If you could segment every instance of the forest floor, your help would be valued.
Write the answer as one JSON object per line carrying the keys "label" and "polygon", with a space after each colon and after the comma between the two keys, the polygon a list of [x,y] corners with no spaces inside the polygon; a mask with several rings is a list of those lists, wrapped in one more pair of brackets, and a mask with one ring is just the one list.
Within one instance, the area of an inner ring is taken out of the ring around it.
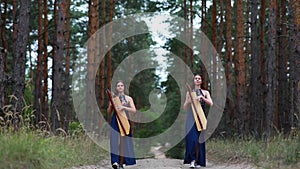
{"label": "forest floor", "polygon": [[[189,165],[187,164],[183,164],[183,160],[181,159],[174,159],[166,158],[164,154],[158,150],[160,149],[158,148],[153,148],[152,151],[153,152],[155,156],[154,158],[142,159],[137,160],[137,164],[132,166],[126,166],[123,168],[134,169],[189,169]],[[216,169],[252,169],[259,168],[246,163],[231,163],[217,164],[209,161],[209,159],[208,159],[206,167],[201,167],[199,168]],[[99,164],[95,165],[83,166],[77,167],[73,167],[70,169],[112,169],[109,158],[105,160],[101,161]]]}
{"label": "forest floor", "polygon": [[[186,165],[182,164],[183,160],[175,159],[161,158],[157,159],[156,158],[152,159],[145,159],[137,160],[137,164],[132,166],[127,166],[124,168],[133,169],[189,169],[189,165]],[[216,164],[208,162],[206,167],[201,167],[199,168],[216,169],[253,169],[258,168],[247,164]],[[74,167],[71,169],[112,169],[112,168],[108,159],[107,161],[103,163],[104,164],[86,166]]]}

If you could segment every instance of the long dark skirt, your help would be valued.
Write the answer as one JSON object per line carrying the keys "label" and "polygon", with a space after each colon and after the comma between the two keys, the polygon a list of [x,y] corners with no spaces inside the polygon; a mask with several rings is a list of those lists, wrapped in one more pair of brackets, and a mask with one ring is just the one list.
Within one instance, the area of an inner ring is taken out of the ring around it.
{"label": "long dark skirt", "polygon": [[197,130],[194,118],[192,112],[191,107],[188,111],[187,115],[186,124],[186,132],[187,134],[185,138],[185,144],[186,150],[184,160],[184,164],[188,164],[192,162],[191,161],[195,160],[198,165],[205,167],[206,165],[206,157],[205,142],[201,143],[199,142],[200,138],[199,137],[201,133]]}
{"label": "long dark skirt", "polygon": [[[127,136],[120,136],[119,129],[116,116],[114,112],[113,114],[111,124],[112,130],[111,128],[110,142],[110,146],[111,154],[110,152],[111,158],[111,164],[115,163],[116,162],[119,164],[132,165],[136,164],[136,162],[133,145],[132,136],[131,131],[130,134]],[[121,157],[123,157],[123,161],[121,161]]]}

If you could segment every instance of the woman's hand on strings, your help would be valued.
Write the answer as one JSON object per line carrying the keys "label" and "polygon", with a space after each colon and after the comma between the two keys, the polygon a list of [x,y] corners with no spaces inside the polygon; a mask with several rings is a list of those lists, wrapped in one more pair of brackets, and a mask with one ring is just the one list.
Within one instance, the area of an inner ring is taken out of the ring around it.
{"label": "woman's hand on strings", "polygon": [[204,101],[206,98],[202,95],[200,96],[198,96],[197,99],[199,101]]}
{"label": "woman's hand on strings", "polygon": [[124,106],[118,106],[118,110],[120,111],[125,110],[126,107]]}

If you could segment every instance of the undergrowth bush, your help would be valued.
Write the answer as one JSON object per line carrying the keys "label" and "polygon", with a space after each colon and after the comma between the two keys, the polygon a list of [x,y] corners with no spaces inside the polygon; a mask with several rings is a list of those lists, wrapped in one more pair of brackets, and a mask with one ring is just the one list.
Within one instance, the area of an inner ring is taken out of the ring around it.
{"label": "undergrowth bush", "polygon": [[18,115],[18,119],[20,120],[20,124],[16,127],[12,122],[16,114],[10,111],[8,106],[3,116],[0,116],[0,169],[60,169],[89,164],[96,164],[102,160],[108,154],[98,146],[87,136],[86,136],[82,127],[79,122],[71,122],[69,128],[69,132],[67,132],[59,128],[55,134],[49,130],[49,125],[45,122],[39,123],[39,127],[33,125],[32,120],[33,116],[23,115],[25,116]]}
{"label": "undergrowth bush", "polygon": [[298,168],[300,163],[300,137],[296,138],[295,137],[289,138],[285,138],[280,134],[273,139],[269,141],[257,140],[253,138],[247,139],[210,139],[207,143],[207,150],[208,158],[216,162],[222,162],[220,163],[229,162],[242,162],[251,163],[259,167],[268,168]]}
{"label": "undergrowth bush", "polygon": [[75,137],[63,136],[46,136],[46,137],[39,132],[32,131],[21,130],[17,132],[1,132],[0,137],[0,169],[14,169],[18,168],[27,169],[60,169],[74,166],[78,166],[88,164],[95,164],[101,161],[107,153],[99,147],[86,136]]}

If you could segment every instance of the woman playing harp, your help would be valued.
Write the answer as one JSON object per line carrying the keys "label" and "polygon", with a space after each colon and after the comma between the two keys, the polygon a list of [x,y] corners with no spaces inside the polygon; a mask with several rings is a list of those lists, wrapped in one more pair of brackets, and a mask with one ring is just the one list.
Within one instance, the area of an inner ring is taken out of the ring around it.
{"label": "woman playing harp", "polygon": [[194,83],[194,87],[193,91],[195,92],[197,96],[196,100],[192,100],[190,96],[190,93],[187,92],[185,102],[183,106],[184,109],[187,110],[186,129],[186,133],[185,142],[186,150],[184,160],[184,164],[190,164],[190,168],[194,168],[198,165],[205,167],[206,165],[206,159],[205,144],[204,140],[200,141],[200,133],[205,131],[199,131],[196,126],[195,119],[195,117],[192,110],[192,101],[196,101],[201,103],[201,107],[205,113],[205,106],[206,104],[210,106],[214,105],[209,92],[210,91],[202,89],[201,87],[202,83],[202,79],[201,75],[197,74],[194,77],[193,81]]}
{"label": "woman playing harp", "polygon": [[[136,164],[136,161],[133,146],[131,129],[130,128],[129,134],[125,136],[121,136],[120,131],[121,130],[119,122],[117,118],[116,112],[114,112],[111,119],[111,134],[110,139],[111,159],[111,163],[113,168],[116,169],[121,169],[126,165],[132,165]],[[116,105],[117,111],[125,111],[125,112],[128,118],[128,112],[134,113],[137,111],[136,110],[134,102],[132,98],[124,93],[125,89],[125,85],[123,81],[118,81],[116,84],[116,94],[117,96],[120,100],[121,105]],[[112,104],[110,103],[107,111],[110,115],[112,111]]]}

